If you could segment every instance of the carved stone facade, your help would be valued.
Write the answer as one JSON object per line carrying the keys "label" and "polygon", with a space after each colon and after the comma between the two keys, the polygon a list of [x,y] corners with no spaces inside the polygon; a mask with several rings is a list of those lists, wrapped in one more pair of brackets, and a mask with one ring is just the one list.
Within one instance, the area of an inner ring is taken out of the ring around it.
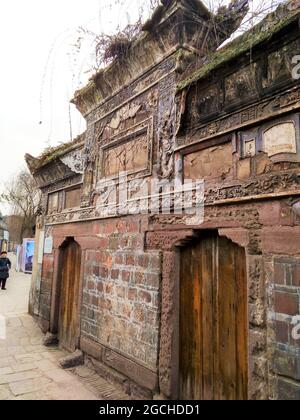
{"label": "carved stone facade", "polygon": [[[261,25],[219,50],[217,46],[237,27],[247,10],[247,1],[235,1],[215,18],[219,32],[217,38],[212,30],[212,16],[199,1],[164,1],[144,28],[145,33],[132,49],[130,57],[124,57],[96,75],[86,88],[76,93],[74,102],[86,118],[87,130],[83,138],[39,161],[28,156],[27,161],[44,194],[39,234],[45,244],[40,246],[39,278],[35,282],[33,313],[37,316],[44,330],[59,334],[58,308],[60,303],[62,269],[60,256],[68,241],[75,241],[81,250],[81,269],[77,308],[76,344],[87,356],[97,360],[99,371],[115,370],[114,378],[125,386],[127,392],[150,398],[157,394],[170,399],[179,398],[179,371],[180,257],[181,249],[197,241],[209,232],[225,237],[245,250],[247,283],[248,387],[247,398],[252,399],[300,399],[300,346],[297,330],[300,313],[300,88],[299,81],[292,78],[291,56],[300,52],[299,22],[300,12],[292,1],[281,7]],[[203,182],[204,220],[191,217],[190,207],[197,193],[193,188],[188,191],[189,202],[180,213],[176,212],[179,197],[178,182],[187,179]],[[152,182],[158,182],[157,196],[150,193]],[[191,75],[191,64],[201,70]],[[163,188],[171,182],[169,197]],[[225,28],[221,16],[225,15],[229,23]],[[162,211],[169,204],[169,215]]]}

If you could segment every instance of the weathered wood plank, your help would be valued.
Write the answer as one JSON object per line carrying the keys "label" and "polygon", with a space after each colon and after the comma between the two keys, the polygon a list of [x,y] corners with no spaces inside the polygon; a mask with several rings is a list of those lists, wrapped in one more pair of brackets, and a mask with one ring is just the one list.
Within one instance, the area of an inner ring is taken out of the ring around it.
{"label": "weathered wood plank", "polygon": [[245,251],[226,238],[221,238],[214,234],[204,236],[198,243],[184,249],[181,254],[180,316],[180,398],[185,399],[204,400],[222,399],[226,400],[247,399],[247,291]]}

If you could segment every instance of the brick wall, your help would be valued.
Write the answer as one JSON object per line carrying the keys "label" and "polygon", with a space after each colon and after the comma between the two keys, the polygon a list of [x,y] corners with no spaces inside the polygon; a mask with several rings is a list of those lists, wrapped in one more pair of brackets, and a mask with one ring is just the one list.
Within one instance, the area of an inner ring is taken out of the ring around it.
{"label": "brick wall", "polygon": [[130,359],[142,364],[151,369],[155,370],[157,366],[159,331],[159,311],[161,266],[160,253],[144,253],[144,233],[141,229],[141,224],[139,220],[135,221],[131,218],[115,221],[99,222],[98,228],[100,232],[97,236],[102,244],[102,249],[86,249],[84,265],[84,280],[81,333],[89,338],[121,353]]}
{"label": "brick wall", "polygon": [[274,371],[277,376],[278,399],[300,399],[300,337],[297,341],[293,336],[293,332],[300,334],[300,321],[295,318],[300,315],[300,259],[288,258],[279,258],[274,258],[274,315],[273,319],[275,328],[275,337]]}
{"label": "brick wall", "polygon": [[45,254],[43,259],[42,274],[39,305],[39,314],[41,318],[48,321],[50,320],[50,316],[51,298],[53,278],[54,266],[54,254]]}

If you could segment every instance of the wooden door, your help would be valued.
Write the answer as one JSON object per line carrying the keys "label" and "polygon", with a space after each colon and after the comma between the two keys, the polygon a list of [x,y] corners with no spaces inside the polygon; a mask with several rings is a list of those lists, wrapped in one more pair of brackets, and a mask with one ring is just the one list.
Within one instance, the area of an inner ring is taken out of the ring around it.
{"label": "wooden door", "polygon": [[180,398],[186,400],[238,400],[247,399],[248,362],[247,351],[247,292],[246,261],[244,249],[225,238],[220,237],[216,234],[209,234],[195,244],[183,250],[181,254],[180,318],[180,361],[179,384]]}
{"label": "wooden door", "polygon": [[76,350],[78,338],[78,312],[79,290],[81,267],[81,248],[75,241],[71,241],[65,245],[61,250],[61,293],[60,306],[58,335],[59,337],[60,346],[69,351],[72,352]]}

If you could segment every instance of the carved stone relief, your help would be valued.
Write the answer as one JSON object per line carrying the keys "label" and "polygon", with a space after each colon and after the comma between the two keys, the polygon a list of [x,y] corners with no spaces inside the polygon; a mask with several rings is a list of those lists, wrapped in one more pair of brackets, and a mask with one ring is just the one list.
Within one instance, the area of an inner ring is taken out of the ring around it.
{"label": "carved stone relief", "polygon": [[227,178],[229,177],[232,171],[233,164],[232,151],[232,146],[230,142],[229,144],[211,147],[194,153],[189,154],[184,157],[184,179],[204,179]]}
{"label": "carved stone relief", "polygon": [[151,174],[152,164],[153,130],[153,119],[150,118],[134,126],[132,126],[112,137],[106,137],[101,139],[100,154],[98,160],[98,169],[97,180],[103,178],[118,177],[120,173],[125,172],[129,175],[136,173],[147,175]]}
{"label": "carved stone relief", "polygon": [[61,161],[69,168],[75,173],[82,174],[83,172],[83,164],[82,153],[82,149],[77,149],[60,158]]}
{"label": "carved stone relief", "polygon": [[296,132],[294,123],[295,122],[292,121],[288,122],[278,123],[271,127],[265,130],[263,134],[263,146],[265,153],[267,153],[269,157],[279,154],[284,153],[297,153],[296,138]]}
{"label": "carved stone relief", "polygon": [[137,172],[141,170],[146,170],[148,166],[148,142],[147,133],[143,133],[138,136],[127,142],[117,146],[108,148],[104,150],[103,155],[103,175],[106,177],[116,176],[121,172]]}
{"label": "carved stone relief", "polygon": [[217,84],[207,87],[209,88],[204,89],[200,92],[199,93],[197,105],[199,116],[201,118],[206,117],[211,114],[218,112],[220,105],[220,88],[218,84]]}
{"label": "carved stone relief", "polygon": [[158,84],[161,79],[165,77],[171,72],[175,69],[176,62],[174,58],[175,57],[171,57],[159,64],[155,70],[150,73],[147,73],[142,77],[135,81],[131,84],[123,89],[116,95],[102,104],[88,116],[88,124],[94,124],[105,117],[106,115],[111,113],[121,107],[125,105],[129,100],[142,92],[147,89],[150,89],[153,84]]}
{"label": "carved stone relief", "polygon": [[292,59],[300,50],[300,43],[299,39],[295,41],[284,46],[276,51],[269,54],[267,58],[267,70],[266,75],[263,79],[263,87],[266,88],[270,87],[278,83],[285,82],[292,78],[292,70],[294,65]]}
{"label": "carved stone relief", "polygon": [[174,149],[176,129],[176,114],[175,91],[175,75],[173,75],[168,78],[160,82],[159,87],[158,123],[158,138],[159,150],[158,159],[159,175],[163,178],[171,178],[174,173]]}
{"label": "carved stone relief", "polygon": [[257,74],[257,63],[253,63],[239,70],[235,73],[225,78],[225,104],[228,106],[233,104],[258,95],[259,89],[259,84]]}
{"label": "carved stone relief", "polygon": [[300,87],[298,86],[275,96],[231,115],[219,119],[207,124],[196,126],[185,135],[177,136],[176,143],[176,147],[180,148],[187,145],[194,144],[207,139],[233,131],[238,130],[248,125],[262,121],[272,116],[280,115],[283,113],[296,108],[300,108]]}

